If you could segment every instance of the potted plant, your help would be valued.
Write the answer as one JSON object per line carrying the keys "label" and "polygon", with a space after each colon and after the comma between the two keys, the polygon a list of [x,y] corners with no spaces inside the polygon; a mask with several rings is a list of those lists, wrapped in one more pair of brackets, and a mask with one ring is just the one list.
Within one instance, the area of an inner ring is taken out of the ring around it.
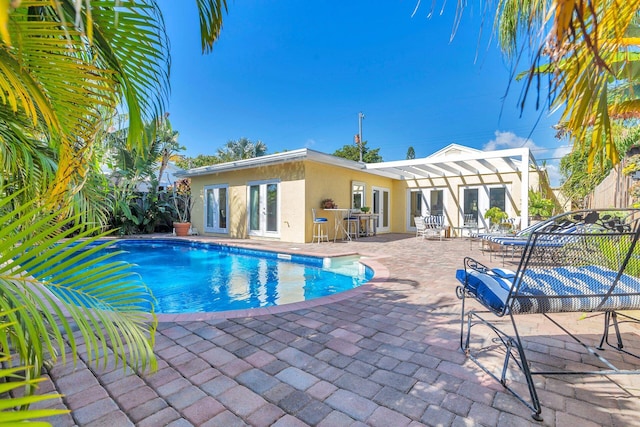
{"label": "potted plant", "polygon": [[337,206],[331,198],[326,198],[321,201],[321,208],[326,209],[333,209],[337,208]]}
{"label": "potted plant", "polygon": [[499,226],[504,220],[508,219],[508,214],[498,207],[494,206],[487,210],[484,215],[484,218],[488,219],[493,226]]}
{"label": "potted plant", "polygon": [[191,228],[190,216],[193,205],[193,201],[191,193],[190,182],[189,178],[185,178],[175,182],[172,189],[171,187],[173,204],[175,209],[175,218],[173,222],[174,231],[177,236],[184,236],[188,235]]}
{"label": "potted plant", "polygon": [[529,204],[528,202],[529,215],[535,220],[540,220],[543,218],[547,218],[552,216],[554,207],[554,204],[552,200],[544,198],[541,193],[530,190],[529,193]]}
{"label": "potted plant", "polygon": [[361,212],[365,213],[365,214],[369,212],[370,211],[370,207],[364,206],[360,208]]}

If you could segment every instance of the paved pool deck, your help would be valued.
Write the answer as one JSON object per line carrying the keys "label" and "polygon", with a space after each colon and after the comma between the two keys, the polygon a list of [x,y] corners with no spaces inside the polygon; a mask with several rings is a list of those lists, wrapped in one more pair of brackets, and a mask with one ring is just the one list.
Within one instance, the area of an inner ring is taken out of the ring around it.
{"label": "paved pool deck", "polygon": [[[545,421],[533,422],[529,410],[463,355],[459,348],[460,301],[455,297],[455,270],[462,266],[463,257],[469,254],[490,265],[502,264],[480,251],[477,244],[463,239],[421,240],[410,235],[386,234],[343,243],[299,244],[264,241],[218,241],[286,252],[311,253],[325,256],[358,253],[377,271],[372,283],[344,294],[322,300],[251,312],[161,317],[154,349],[159,360],[157,373],[137,373],[129,367],[89,367],[84,353],[76,366],[57,364],[50,371],[39,393],[59,392],[65,397],[36,405],[42,407],[69,408],[72,413],[48,419],[55,426],[274,426],[283,427],[306,426],[507,426],[640,426],[640,376],[536,376]],[[529,358],[535,362],[556,365],[560,363],[591,364],[580,348],[540,316],[521,316],[522,332],[528,339]],[[602,316],[561,315],[563,319],[582,339],[598,341],[602,327]],[[630,323],[622,325],[627,345],[640,351],[639,326]],[[624,360],[631,368],[640,367],[640,360]],[[517,378],[515,387],[525,387]]]}

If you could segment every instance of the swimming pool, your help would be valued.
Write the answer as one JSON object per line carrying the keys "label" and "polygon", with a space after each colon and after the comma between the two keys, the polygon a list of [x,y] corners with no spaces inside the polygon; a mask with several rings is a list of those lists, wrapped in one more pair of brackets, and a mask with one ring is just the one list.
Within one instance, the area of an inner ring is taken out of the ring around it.
{"label": "swimming pool", "polygon": [[374,271],[358,262],[358,257],[323,258],[293,254],[287,254],[249,249],[230,246],[180,240],[137,239],[133,240],[120,240],[105,251],[123,251],[109,261],[121,260],[135,264],[134,271],[139,273],[143,281],[151,290],[156,299],[155,308],[156,313],[180,313],[213,312],[274,306],[309,300],[342,292],[359,286],[372,278]]}

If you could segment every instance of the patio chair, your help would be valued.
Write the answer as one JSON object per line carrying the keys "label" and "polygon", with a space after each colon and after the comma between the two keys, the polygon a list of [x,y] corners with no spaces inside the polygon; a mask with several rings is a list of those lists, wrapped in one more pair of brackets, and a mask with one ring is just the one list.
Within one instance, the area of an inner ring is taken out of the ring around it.
{"label": "patio chair", "polygon": [[[542,409],[533,375],[586,375],[639,374],[640,370],[631,368],[622,357],[607,358],[603,347],[605,343],[611,348],[635,357],[639,356],[624,349],[618,321],[619,315],[632,320],[637,320],[618,312],[640,309],[640,249],[637,244],[640,233],[640,210],[625,210],[630,213],[625,218],[618,215],[626,209],[613,211],[597,209],[565,213],[535,225],[524,246],[517,270],[512,271],[502,268],[490,268],[469,257],[464,258],[464,268],[455,272],[460,284],[456,289],[456,295],[462,300],[460,338],[460,347],[469,358],[530,409],[535,420],[542,421]],[[526,315],[542,315],[586,351],[577,364],[572,360],[564,362],[559,352],[556,364],[530,356],[537,350],[526,344],[526,339],[519,329],[538,335],[543,333],[522,324]],[[598,312],[603,313],[604,329],[599,345],[589,337],[594,331],[587,331],[586,339],[562,326],[560,322],[569,317],[553,315],[557,313],[583,313]],[[527,387],[512,386],[516,371],[523,375]],[[609,344],[608,333],[610,326],[614,328],[617,344]],[[473,299],[477,304],[467,304],[466,299]],[[502,359],[499,363],[492,356]]]}
{"label": "patio chair", "polygon": [[[503,266],[509,251],[513,260],[515,257],[516,251],[521,250],[526,246],[532,233],[539,228],[541,224],[535,224],[513,235],[489,234],[483,235],[482,238],[487,243],[489,250],[490,260],[493,261],[493,255],[501,254],[503,258]],[[539,242],[540,247],[560,247],[576,239],[574,235],[582,230],[575,224],[568,223],[565,227],[558,227],[554,230],[554,234]]]}
{"label": "patio chair", "polygon": [[347,236],[350,241],[354,238],[357,240],[360,232],[360,219],[357,215],[359,212],[359,210],[349,210],[344,218],[344,223]]}
{"label": "patio chair", "polygon": [[414,221],[416,229],[416,238],[420,237],[424,238],[426,231],[426,227],[425,222],[423,217],[419,216],[414,216]]}
{"label": "patio chair", "polygon": [[439,235],[440,240],[442,240],[442,236],[444,229],[444,219],[443,215],[428,215],[424,217],[414,217],[414,221],[416,226],[416,237],[421,237],[424,239],[425,237]]}
{"label": "patio chair", "polygon": [[461,227],[456,227],[456,229],[460,230],[461,237],[464,233],[464,230],[467,230],[469,242],[470,242],[470,250],[472,250],[473,240],[478,237],[479,232],[480,228],[477,217],[477,214],[472,213],[468,213],[463,215],[463,223]]}
{"label": "patio chair", "polygon": [[437,235],[441,242],[444,232],[444,215],[426,215],[424,221],[425,219],[425,225],[427,232],[427,234],[432,235]]}
{"label": "patio chair", "polygon": [[483,250],[489,251],[490,259],[491,260],[494,253],[504,249],[500,244],[500,242],[505,241],[508,246],[510,241],[516,246],[524,245],[528,239],[532,231],[536,228],[537,224],[534,224],[511,235],[507,235],[490,231],[485,233],[479,233],[475,236],[480,240],[480,249]]}

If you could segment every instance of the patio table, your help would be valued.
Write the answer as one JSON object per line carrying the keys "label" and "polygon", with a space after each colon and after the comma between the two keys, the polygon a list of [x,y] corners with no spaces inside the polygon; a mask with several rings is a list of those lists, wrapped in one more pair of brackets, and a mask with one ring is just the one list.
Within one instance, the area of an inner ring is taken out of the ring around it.
{"label": "patio table", "polygon": [[359,234],[362,236],[372,236],[376,235],[377,231],[377,220],[380,214],[374,213],[360,213],[353,215],[361,221],[359,222],[364,224],[364,233]]}
{"label": "patio table", "polygon": [[345,235],[349,241],[351,238],[347,230],[346,230],[344,221],[345,217],[349,215],[352,209],[340,208],[328,208],[322,210],[326,211],[331,212],[334,218],[334,234],[333,239],[335,243],[339,232],[342,234],[341,239],[344,241]]}

